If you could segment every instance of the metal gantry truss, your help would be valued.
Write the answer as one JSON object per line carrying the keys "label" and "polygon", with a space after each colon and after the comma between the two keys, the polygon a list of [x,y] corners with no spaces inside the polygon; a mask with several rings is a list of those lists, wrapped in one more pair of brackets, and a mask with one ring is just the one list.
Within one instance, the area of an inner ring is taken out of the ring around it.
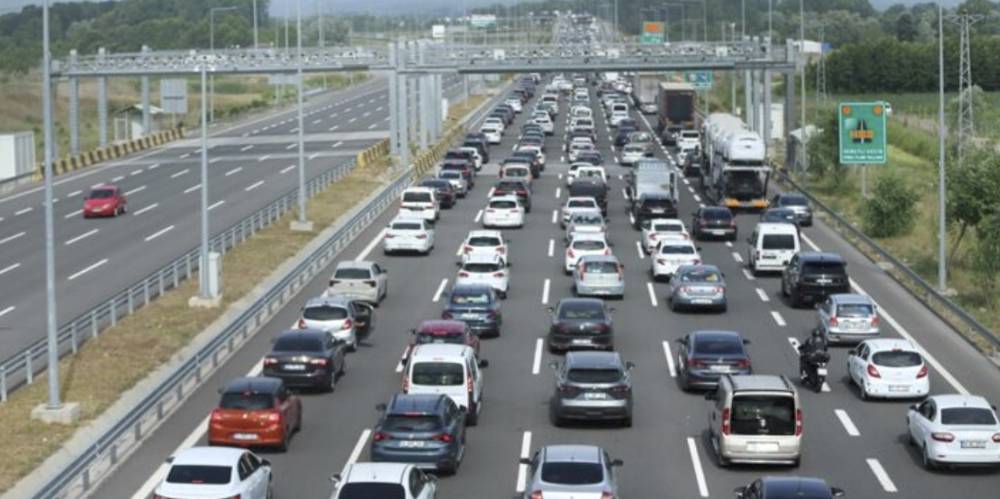
{"label": "metal gantry truss", "polygon": [[963,164],[966,146],[975,137],[974,116],[974,104],[973,85],[971,71],[970,42],[970,26],[984,17],[980,15],[963,14],[950,17],[950,19],[959,24],[960,38],[960,54],[959,85],[958,92],[959,96],[957,152],[959,166]]}

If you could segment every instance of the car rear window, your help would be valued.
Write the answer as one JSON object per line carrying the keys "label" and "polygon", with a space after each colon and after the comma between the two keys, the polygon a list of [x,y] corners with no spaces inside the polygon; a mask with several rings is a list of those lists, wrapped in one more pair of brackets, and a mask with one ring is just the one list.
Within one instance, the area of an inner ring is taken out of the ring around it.
{"label": "car rear window", "polygon": [[411,376],[412,383],[416,385],[433,386],[451,386],[462,385],[464,382],[464,369],[462,364],[451,362],[420,362],[413,365]]}
{"label": "car rear window", "polygon": [[480,236],[469,238],[468,245],[476,247],[493,247],[502,245],[502,242],[499,238],[490,236]]}
{"label": "car rear window", "polygon": [[691,246],[685,245],[662,245],[660,248],[660,254],[681,254],[692,255],[696,253],[695,248]]}
{"label": "car rear window", "polygon": [[445,154],[445,159],[467,159],[472,157],[470,152],[458,151],[450,151]]}
{"label": "car rear window", "polygon": [[693,353],[697,355],[706,355],[710,356],[717,355],[737,355],[743,353],[743,349],[742,342],[735,338],[713,338],[709,339],[696,337],[693,346]]}
{"label": "car rear window", "polygon": [[439,178],[452,179],[458,179],[463,177],[460,172],[452,170],[448,171],[443,171],[439,173]]}
{"label": "car rear window", "polygon": [[690,271],[684,272],[679,276],[680,282],[689,282],[696,283],[700,282],[709,283],[718,283],[722,282],[722,277],[718,272],[710,270],[692,270]]}
{"label": "car rear window", "polygon": [[616,263],[609,261],[599,261],[595,262],[587,262],[585,265],[585,273],[602,274],[610,274],[617,273],[619,269]]}
{"label": "car rear window", "polygon": [[944,425],[996,425],[996,419],[993,413],[989,409],[983,408],[975,408],[963,407],[961,408],[947,408],[941,410],[941,423]]}
{"label": "car rear window", "polygon": [[561,306],[559,310],[559,317],[562,319],[576,319],[603,320],[605,316],[603,308],[599,305],[594,303],[566,303]]}
{"label": "car rear window", "polygon": [[622,372],[618,369],[614,368],[572,368],[567,373],[567,379],[572,382],[585,383],[615,383],[621,380],[622,376]]}
{"label": "car rear window", "polygon": [[733,398],[732,404],[731,421],[732,433],[740,435],[793,435],[795,431],[795,411],[794,400],[791,396],[777,395],[738,395]]}
{"label": "car rear window", "polygon": [[403,194],[403,202],[414,202],[427,203],[432,201],[432,194],[425,192],[407,192]]}
{"label": "car rear window", "polygon": [[657,223],[652,225],[652,230],[655,232],[683,232],[684,228],[683,224],[675,223]]}
{"label": "car rear window", "polygon": [[795,236],[790,234],[764,234],[762,244],[762,249],[767,250],[793,250],[796,248],[795,241]]}
{"label": "car rear window", "polygon": [[322,305],[320,306],[316,306],[306,307],[303,311],[303,318],[310,320],[317,320],[321,321],[338,320],[346,319],[349,315],[347,308],[336,306]]}
{"label": "car rear window", "polygon": [[846,272],[844,264],[839,262],[806,262],[803,267],[803,273],[808,274],[845,274]]}
{"label": "car rear window", "polygon": [[732,216],[731,212],[727,210],[720,210],[713,209],[709,210],[703,210],[701,213],[701,218],[712,220],[731,220]]}
{"label": "car rear window", "polygon": [[457,305],[485,305],[490,303],[490,296],[485,292],[481,293],[470,293],[452,294],[451,303]]}
{"label": "car rear window", "polygon": [[584,200],[570,200],[568,203],[568,207],[573,208],[596,208],[596,201],[589,199]]}
{"label": "car rear window", "polygon": [[921,365],[923,361],[919,353],[911,351],[887,351],[883,352],[877,352],[873,354],[871,359],[874,364],[879,366],[900,368],[913,367]]}
{"label": "car rear window", "polygon": [[515,176],[528,176],[530,171],[528,168],[521,166],[508,166],[504,168],[504,175]]}
{"label": "car rear window", "polygon": [[465,339],[463,333],[453,332],[443,332],[439,333],[435,332],[421,332],[416,335],[415,342],[417,344],[465,344]]}
{"label": "car rear window", "polygon": [[361,279],[365,280],[371,278],[369,269],[359,268],[342,268],[335,271],[334,279],[350,280],[353,279]]}
{"label": "car rear window", "polygon": [[871,305],[867,304],[841,304],[837,307],[836,314],[841,317],[867,317],[873,315],[873,309]]}
{"label": "car rear window", "polygon": [[576,250],[587,251],[596,251],[605,249],[606,245],[605,245],[604,241],[596,240],[574,240],[572,244],[572,248]]}
{"label": "car rear window", "polygon": [[374,482],[355,482],[342,485],[337,496],[340,499],[405,499],[406,495],[405,489],[399,484]]}
{"label": "car rear window", "polygon": [[274,342],[273,351],[318,351],[323,349],[323,343],[319,337],[315,336],[306,336],[296,334],[280,337]]}
{"label": "car rear window", "polygon": [[581,485],[596,484],[603,481],[603,471],[600,463],[577,462],[547,462],[543,464],[541,472],[541,480],[548,483],[567,485]]}
{"label": "car rear window", "polygon": [[228,484],[231,479],[232,471],[231,467],[227,466],[191,465],[179,465],[172,465],[166,479],[167,483],[207,485],[219,485]]}
{"label": "car rear window", "polygon": [[418,231],[423,229],[422,225],[417,222],[402,222],[400,223],[395,223],[391,226],[393,230],[407,230]]}
{"label": "car rear window", "polygon": [[220,402],[219,407],[223,409],[248,410],[260,410],[271,409],[273,406],[273,398],[270,394],[262,393],[257,393],[227,392],[222,395]]}
{"label": "car rear window", "polygon": [[625,147],[626,152],[644,152],[645,148],[644,146],[636,144],[630,144]]}
{"label": "car rear window", "polygon": [[383,422],[382,427],[383,431],[416,432],[428,432],[438,430],[441,426],[440,418],[434,415],[388,415]]}
{"label": "car rear window", "polygon": [[780,199],[780,205],[785,206],[807,206],[808,202],[806,198],[801,196],[782,196]]}
{"label": "car rear window", "polygon": [[509,209],[513,209],[517,207],[517,203],[511,200],[496,200],[489,203],[489,208]]}
{"label": "car rear window", "polygon": [[462,268],[465,271],[475,273],[489,273],[499,271],[501,268],[498,263],[465,263]]}
{"label": "car rear window", "polygon": [[90,192],[88,199],[106,199],[114,197],[114,191],[110,189],[97,189]]}
{"label": "car rear window", "polygon": [[673,206],[673,201],[669,199],[665,198],[649,198],[642,200],[642,204],[644,208],[657,207],[669,207]]}

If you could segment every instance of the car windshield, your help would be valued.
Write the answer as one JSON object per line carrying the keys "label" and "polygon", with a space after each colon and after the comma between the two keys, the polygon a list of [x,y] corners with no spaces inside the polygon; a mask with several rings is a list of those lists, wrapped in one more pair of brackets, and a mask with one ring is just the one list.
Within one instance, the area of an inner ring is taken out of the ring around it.
{"label": "car windshield", "polygon": [[607,261],[598,261],[594,262],[587,262],[585,268],[585,273],[598,274],[610,274],[618,272],[618,266],[615,262]]}
{"label": "car windshield", "polygon": [[303,317],[308,320],[317,320],[321,321],[340,320],[348,318],[349,314],[346,308],[337,306],[321,305],[306,307],[303,311]]}
{"label": "car windshield", "polygon": [[837,274],[841,275],[846,273],[844,264],[840,262],[806,262],[803,267],[803,273],[808,274]]}
{"label": "car windshield", "polygon": [[807,206],[808,202],[806,198],[801,196],[782,196],[780,199],[780,205],[785,206]]}
{"label": "car windshield", "polygon": [[628,152],[635,153],[639,153],[644,152],[645,148],[641,145],[630,144],[625,147],[625,151]]}
{"label": "car windshield", "polygon": [[601,464],[597,463],[579,462],[545,462],[541,471],[541,480],[548,483],[567,485],[584,485],[601,483],[603,480],[603,472]]}
{"label": "car windshield", "polygon": [[743,346],[741,341],[737,337],[727,338],[712,338],[708,339],[695,336],[693,339],[692,352],[697,355],[711,356],[722,355],[738,355],[743,353]]}
{"label": "car windshield", "polygon": [[886,351],[882,352],[877,352],[872,355],[872,363],[881,366],[893,368],[902,368],[915,367],[922,364],[922,359],[919,353],[911,351]]}
{"label": "car windshield", "polygon": [[383,420],[382,427],[382,431],[415,432],[429,432],[438,430],[442,425],[439,417],[432,415],[389,415]]}
{"label": "car windshield", "polygon": [[572,248],[576,250],[587,251],[599,251],[605,249],[606,245],[605,245],[604,241],[598,240],[574,240],[572,244]]}
{"label": "car windshield", "polygon": [[499,271],[501,267],[498,263],[467,263],[463,265],[462,270],[473,273],[489,273]]}
{"label": "car windshield", "polygon": [[764,234],[762,244],[762,249],[767,250],[794,250],[796,246],[795,243],[795,236],[791,234]]}
{"label": "car windshield", "polygon": [[462,385],[464,382],[464,372],[463,365],[459,363],[449,362],[421,362],[414,364],[411,376],[413,385],[438,386],[451,386]]}
{"label": "car windshield", "polygon": [[849,303],[845,304],[841,304],[837,307],[836,314],[841,317],[868,317],[873,315],[873,309],[871,305],[859,303]]}
{"label": "car windshield", "polygon": [[509,166],[504,168],[504,175],[511,176],[521,177],[525,177],[530,174],[528,169],[524,167],[520,166],[513,167]]}
{"label": "car windshield", "polygon": [[280,337],[274,342],[273,350],[277,352],[284,351],[320,351],[323,347],[323,343],[318,336],[306,336],[298,334],[293,334]]}
{"label": "car windshield", "polygon": [[945,408],[941,410],[941,424],[946,425],[976,425],[991,426],[997,424],[995,416],[989,409],[983,408],[962,407],[960,408]]}
{"label": "car windshield", "polygon": [[513,209],[517,207],[517,203],[511,200],[496,200],[489,203],[489,208],[509,209]]}
{"label": "car windshield", "polygon": [[445,154],[445,159],[467,159],[471,158],[471,153],[467,152],[459,151],[450,151]]}
{"label": "car windshield", "polygon": [[361,279],[365,280],[371,278],[369,269],[360,268],[342,268],[335,271],[334,279],[348,280],[355,279]]}
{"label": "car windshield", "polygon": [[461,172],[455,171],[443,171],[439,173],[439,178],[452,179],[458,179],[462,178]]}
{"label": "car windshield", "polygon": [[451,303],[457,305],[482,305],[489,304],[491,300],[489,294],[485,292],[480,293],[458,293],[452,294]]}
{"label": "car windshield", "polygon": [[692,270],[681,273],[678,277],[681,282],[696,283],[722,283],[722,277],[720,273],[713,270]]}
{"label": "car windshield", "polygon": [[479,236],[475,237],[470,237],[467,243],[468,245],[476,247],[492,247],[501,246],[502,242],[499,238],[491,236]]}
{"label": "car windshield", "polygon": [[622,372],[616,368],[573,368],[568,371],[566,376],[568,381],[582,383],[615,383],[621,380],[622,376]]}
{"label": "car windshield", "polygon": [[225,409],[245,410],[249,411],[256,410],[264,410],[273,408],[273,398],[270,394],[249,392],[245,393],[241,392],[227,392],[222,395],[219,407]]}
{"label": "car windshield", "polygon": [[339,490],[338,499],[406,499],[406,492],[403,486],[399,484],[375,482],[355,482],[344,484]]}
{"label": "car windshield", "polygon": [[432,195],[427,192],[406,192],[403,196],[403,202],[411,202],[428,203],[432,201]]}
{"label": "car windshield", "polygon": [[661,245],[660,250],[660,254],[679,254],[692,255],[696,254],[695,248],[691,246],[685,245]]}
{"label": "car windshield", "polygon": [[675,223],[657,223],[652,225],[652,230],[655,232],[683,232],[684,228],[683,224]]}
{"label": "car windshield", "polygon": [[793,397],[782,395],[742,395],[733,397],[731,415],[731,423],[732,433],[739,435],[793,435],[795,431],[795,406]]}
{"label": "car windshield", "polygon": [[392,225],[392,230],[408,230],[417,231],[422,230],[422,225],[418,222],[399,222]]}
{"label": "car windshield", "polygon": [[88,199],[108,199],[114,197],[114,190],[110,189],[97,189],[90,192]]}
{"label": "car windshield", "polygon": [[567,206],[570,208],[596,208],[597,206],[596,201],[589,199],[584,200],[570,200]]}
{"label": "car windshield", "polygon": [[202,485],[223,485],[230,483],[232,472],[232,468],[228,466],[194,465],[172,465],[166,479],[167,484],[168,483]]}
{"label": "car windshield", "polygon": [[732,220],[732,215],[730,211],[726,210],[709,209],[701,211],[701,217],[705,219],[714,220]]}

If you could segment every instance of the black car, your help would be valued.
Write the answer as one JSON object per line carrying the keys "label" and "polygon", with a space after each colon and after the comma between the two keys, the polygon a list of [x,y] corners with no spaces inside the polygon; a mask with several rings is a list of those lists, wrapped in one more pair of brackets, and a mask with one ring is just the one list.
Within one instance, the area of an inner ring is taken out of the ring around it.
{"label": "black car", "polygon": [[375,462],[401,462],[416,463],[421,467],[430,466],[439,471],[450,473],[456,471],[465,453],[466,429],[466,413],[445,394],[395,394],[388,404],[380,404],[376,407],[382,414],[374,429],[370,448],[371,460]]}
{"label": "black car", "polygon": [[619,125],[614,141],[614,145],[617,147],[622,147],[628,144],[630,135],[635,132],[639,130],[637,127],[628,126],[624,126]]}
{"label": "black car", "polygon": [[644,221],[656,218],[677,218],[677,206],[675,201],[670,193],[664,192],[649,192],[642,195],[632,203],[632,213],[634,220],[633,226],[636,231],[640,229]]}
{"label": "black car", "polygon": [[425,187],[430,187],[435,189],[435,193],[441,207],[447,209],[454,207],[457,197],[454,187],[448,180],[435,178],[426,178],[421,181],[420,186]]}
{"label": "black car", "polygon": [[461,284],[454,287],[448,295],[448,301],[445,309],[441,315],[441,319],[452,319],[464,321],[474,333],[480,336],[499,336],[502,324],[501,302],[493,288],[483,284]]}
{"label": "black car", "polygon": [[590,177],[577,179],[568,187],[569,197],[593,197],[602,211],[602,215],[607,216],[608,196],[608,185],[599,178]]}
{"label": "black car", "polygon": [[531,190],[529,185],[524,180],[516,179],[504,179],[498,181],[494,186],[492,196],[514,195],[518,197],[525,208],[526,213],[531,212]]}
{"label": "black car", "polygon": [[273,344],[271,352],[263,359],[263,375],[281,379],[288,387],[309,387],[333,391],[338,380],[345,370],[346,343],[337,340],[328,332],[316,329],[286,331],[278,335]]}
{"label": "black car", "polygon": [[613,350],[614,331],[612,313],[613,309],[607,307],[603,300],[595,298],[568,298],[560,300],[556,307],[547,308],[552,314],[551,323],[547,339],[548,348],[550,352],[564,351],[572,349],[598,349]]}
{"label": "black car", "polygon": [[760,223],[786,223],[798,226],[798,221],[794,212],[788,208],[769,208],[762,213],[760,217]]}
{"label": "black car", "polygon": [[639,127],[638,121],[632,118],[625,118],[620,121],[618,125],[619,128],[623,126],[628,127],[635,128],[637,131]]}
{"label": "black car", "polygon": [[600,152],[596,151],[585,151],[578,153],[576,163],[588,163],[595,166],[599,166],[603,165],[603,157]]}
{"label": "black car", "polygon": [[850,292],[850,284],[846,269],[847,263],[839,254],[824,252],[798,252],[789,262],[782,272],[781,292],[783,296],[788,297],[792,307],[798,307],[809,302],[818,302],[826,299],[829,295]]}
{"label": "black car", "polygon": [[734,242],[737,238],[738,230],[735,217],[730,209],[725,207],[710,206],[698,208],[692,215],[691,228],[693,239],[700,240],[710,237],[722,237]]}
{"label": "black car", "polygon": [[845,492],[841,489],[829,486],[823,479],[792,476],[769,476],[755,481],[748,486],[735,488],[734,492],[737,499],[830,499],[844,496]]}
{"label": "black car", "polygon": [[752,374],[751,360],[745,346],[750,343],[737,332],[708,330],[693,332],[676,341],[680,344],[678,356],[680,361],[678,377],[683,390],[698,388],[714,389],[718,386],[719,378],[724,374]]}

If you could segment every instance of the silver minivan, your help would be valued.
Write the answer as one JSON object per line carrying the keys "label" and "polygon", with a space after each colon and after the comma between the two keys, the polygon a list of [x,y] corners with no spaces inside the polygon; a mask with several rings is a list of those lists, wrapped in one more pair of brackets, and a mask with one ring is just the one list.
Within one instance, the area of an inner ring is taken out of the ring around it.
{"label": "silver minivan", "polygon": [[709,437],[720,466],[726,466],[732,463],[759,464],[784,464],[797,467],[800,461],[803,426],[803,414],[799,397],[796,389],[787,377],[774,375],[723,375],[716,391],[705,396],[712,402],[709,419]]}

